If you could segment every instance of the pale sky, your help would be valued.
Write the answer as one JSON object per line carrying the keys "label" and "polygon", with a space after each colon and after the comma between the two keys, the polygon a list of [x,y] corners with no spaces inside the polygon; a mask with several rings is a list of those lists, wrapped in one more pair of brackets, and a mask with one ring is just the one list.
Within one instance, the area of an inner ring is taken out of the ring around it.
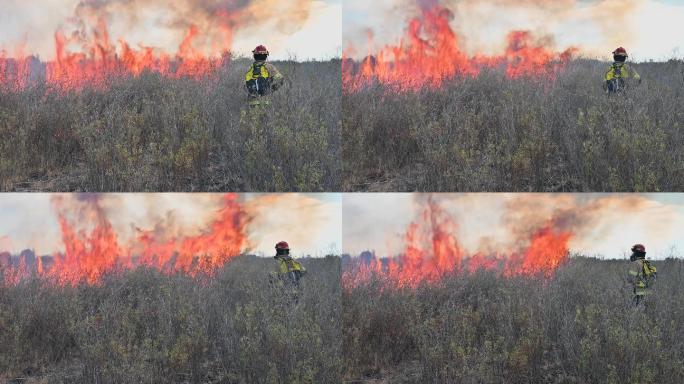
{"label": "pale sky", "polygon": [[[618,199],[626,197],[635,197],[643,199],[643,204],[631,211],[616,209],[611,205],[599,213],[591,224],[578,228],[576,235],[570,243],[571,250],[585,255],[609,258],[622,258],[629,254],[630,247],[636,243],[645,243],[649,258],[663,258],[671,255],[684,257],[684,234],[681,230],[684,225],[684,194],[611,195],[607,194],[480,194],[436,194],[437,198],[447,200],[444,205],[459,228],[456,238],[469,253],[477,252],[484,240],[498,242],[505,245],[511,242],[511,233],[502,222],[502,216],[506,210],[505,205],[515,199],[522,199],[542,213],[561,207],[581,207],[583,203],[593,199],[611,197]],[[406,246],[403,237],[410,222],[415,219],[421,207],[416,201],[417,194],[394,193],[390,194],[343,194],[343,251],[354,255],[366,250],[375,250],[378,256],[394,256]]]}
{"label": "pale sky", "polygon": [[[258,194],[244,194],[245,206],[253,213],[254,219],[248,229],[248,238],[254,246],[253,253],[272,256],[275,243],[282,240],[288,241],[295,256],[324,256],[329,253],[339,254],[341,247],[341,199],[339,194],[301,194],[289,193],[280,195]],[[192,235],[205,228],[216,209],[221,207],[221,194],[195,193],[190,194],[174,193],[149,194],[105,194],[101,202],[113,227],[123,242],[134,234],[134,227],[151,230],[157,222],[171,219],[185,234]],[[32,194],[12,193],[0,195],[0,215],[3,219],[0,223],[0,251],[7,250],[16,253],[24,249],[35,249],[38,254],[50,254],[64,249],[59,231],[56,213],[51,202],[51,194]]]}
{"label": "pale sky", "polygon": [[[611,202],[574,229],[575,234],[570,243],[571,251],[587,255],[608,258],[624,258],[633,243],[645,243],[650,257],[684,256],[684,206],[684,194],[495,194],[479,193],[475,194],[436,194],[437,198],[459,228],[455,236],[465,250],[471,253],[478,252],[483,243],[501,245],[503,249],[515,239],[510,229],[525,226],[515,218],[505,226],[504,217],[517,217],[531,213],[543,219],[562,209],[583,214],[591,202],[600,199]],[[409,224],[421,210],[423,194],[392,193],[356,194],[351,193],[303,194],[243,194],[244,205],[254,218],[247,231],[254,253],[270,256],[276,241],[285,240],[289,242],[295,255],[323,256],[329,253],[357,254],[365,250],[375,250],[380,256],[395,255],[405,247],[403,237]],[[221,202],[221,194],[105,194],[101,204],[119,237],[125,242],[133,236],[135,227],[150,230],[159,222],[173,222],[184,234],[193,235],[204,229]],[[50,201],[51,194],[14,194],[3,194],[0,200],[0,251],[8,250],[16,253],[26,248],[33,248],[41,255],[63,250],[54,208]],[[621,207],[625,199],[631,199],[631,203]]]}
{"label": "pale sky", "polygon": [[[269,48],[273,60],[296,58],[300,60],[314,59],[325,60],[341,56],[342,45],[342,27],[341,23],[342,5],[339,0],[311,0],[310,16],[298,29],[285,34],[277,29],[273,22],[266,22],[246,21],[251,29],[238,31],[234,38],[233,51],[238,54],[251,56],[250,52],[256,45],[263,44]],[[5,50],[10,55],[15,55],[17,48],[22,42],[26,43],[28,53],[38,54],[42,59],[51,59],[55,56],[54,34],[74,13],[75,8],[81,0],[40,0],[36,1],[14,0],[0,0],[0,50]],[[163,48],[169,52],[175,53],[185,33],[158,26],[160,20],[168,17],[162,10],[142,12],[136,15],[138,22],[132,26],[117,19],[108,21],[111,42],[115,43],[120,39],[124,39],[134,47],[139,44]]]}
{"label": "pale sky", "polygon": [[[612,60],[610,53],[618,46],[624,46],[634,61],[657,60],[666,60],[673,57],[684,58],[684,1],[666,0],[557,0],[550,1],[511,0],[440,0],[440,4],[446,5],[455,15],[450,26],[462,36],[462,44],[468,54],[481,53],[493,55],[501,52],[505,46],[505,36],[511,30],[530,30],[541,36],[552,36],[559,51],[572,46],[579,46],[585,56],[607,60]],[[369,51],[367,41],[368,31],[372,29],[376,47],[389,43],[397,43],[405,28],[407,19],[418,14],[415,0],[377,0],[371,3],[365,0],[345,0],[343,12],[344,44],[345,49],[351,44],[356,47],[359,55],[366,55]],[[619,10],[623,12],[621,16],[617,16]]]}
{"label": "pale sky", "polygon": [[[578,45],[586,56],[608,60],[613,49],[620,45],[626,47],[633,61],[664,60],[674,57],[684,58],[684,1],[668,0],[570,0],[546,1],[551,6],[538,6],[545,1],[483,0],[440,0],[456,14],[451,26],[463,37],[463,45],[468,53],[497,54],[503,49],[506,34],[512,30],[530,30],[541,36],[551,36],[559,50]],[[300,60],[339,57],[343,49],[353,43],[362,55],[368,54],[367,31],[372,29],[376,45],[396,43],[404,31],[407,18],[416,15],[416,0],[311,0],[311,15],[299,29],[285,33],[279,32],[271,21],[255,28],[255,22],[249,22],[251,29],[238,31],[234,39],[234,51],[245,56],[258,44],[265,44],[272,53],[271,59],[284,59],[295,57]],[[14,55],[22,42],[26,43],[28,53],[36,53],[48,60],[54,56],[54,32],[70,18],[80,0],[42,0],[31,2],[23,0],[0,0],[0,49]],[[122,38],[135,46],[139,44],[163,48],[171,52],[175,52],[183,36],[177,32],[157,26],[156,22],[167,16],[161,11],[148,11],[139,13],[139,23],[133,26],[117,20],[110,20],[111,40],[115,42]],[[617,8],[623,11],[622,16],[615,16]]]}

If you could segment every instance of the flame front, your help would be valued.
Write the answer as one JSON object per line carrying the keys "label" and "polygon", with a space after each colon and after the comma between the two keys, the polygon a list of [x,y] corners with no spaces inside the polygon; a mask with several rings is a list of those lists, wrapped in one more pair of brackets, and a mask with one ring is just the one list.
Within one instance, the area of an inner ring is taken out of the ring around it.
{"label": "flame front", "polygon": [[161,242],[156,239],[152,231],[143,231],[137,239],[143,247],[140,257],[140,263],[166,270],[184,272],[194,276],[198,273],[211,275],[233,257],[239,254],[248,244],[245,230],[247,223],[247,215],[244,209],[236,199],[236,195],[230,194],[224,197],[224,205],[205,233],[195,236],[176,238]]}
{"label": "flame front", "polygon": [[[44,81],[48,88],[59,92],[78,91],[86,88],[105,89],[115,80],[128,77],[135,77],[147,71],[171,78],[188,78],[196,80],[211,78],[217,75],[219,70],[227,64],[232,42],[232,30],[226,25],[220,25],[219,30],[223,41],[211,43],[211,48],[219,54],[207,55],[199,48],[200,42],[208,40],[195,25],[190,26],[176,53],[172,54],[147,46],[133,47],[126,41],[120,39],[117,44],[110,40],[107,23],[103,19],[99,19],[88,36],[79,33],[67,34],[60,30],[54,34],[55,50],[55,58],[45,63],[32,63],[35,57],[26,55],[24,46],[18,48],[12,58],[4,51],[0,52],[0,87],[12,91],[21,91],[33,83]],[[69,50],[74,46],[79,46],[76,51]]]}
{"label": "flame front", "polygon": [[179,237],[153,231],[140,231],[135,240],[127,244],[122,244],[110,222],[101,211],[96,211],[93,215],[92,229],[76,229],[75,222],[68,220],[66,212],[60,212],[58,218],[64,249],[63,253],[53,255],[48,266],[39,256],[34,265],[30,269],[22,258],[18,267],[4,268],[5,284],[16,284],[25,278],[35,274],[62,285],[97,284],[105,275],[142,265],[155,268],[165,273],[184,273],[192,276],[203,275],[210,276],[234,257],[240,254],[248,245],[246,230],[249,220],[249,216],[235,194],[226,194],[223,199],[223,205],[206,229],[200,235]]}
{"label": "flame front", "polygon": [[369,260],[353,259],[345,268],[342,278],[342,285],[347,289],[370,283],[375,277],[388,282],[390,286],[414,288],[422,284],[435,284],[447,276],[474,272],[480,269],[500,271],[504,276],[538,276],[551,277],[559,266],[568,259],[568,244],[573,236],[571,232],[554,228],[549,224],[537,230],[530,238],[523,241],[524,245],[520,251],[508,253],[468,255],[462,248],[455,236],[457,225],[447,212],[431,198],[417,220],[409,225],[404,237],[406,245],[400,256],[383,259],[373,257]]}
{"label": "flame front", "polygon": [[[132,48],[126,41],[119,41],[119,52],[110,41],[106,23],[101,19],[91,41],[80,42],[84,47],[84,52],[69,52],[67,48],[76,37],[70,39],[60,32],[55,34],[56,60],[46,64],[46,84],[62,91],[71,90],[79,90],[86,87],[105,88],[112,80],[127,76],[137,76],[146,71],[158,73],[168,78],[191,78],[196,80],[213,76],[224,63],[225,57],[207,57],[193,45],[198,38],[199,32],[195,26],[191,26],[174,57],[149,47]],[[223,48],[225,53],[229,50],[230,45],[227,41]]]}
{"label": "flame front", "polygon": [[[526,76],[545,78],[552,78],[577,51],[574,47],[561,52],[557,52],[536,41],[530,31],[514,31],[508,34],[505,52],[497,56],[476,55],[469,57],[461,47],[460,38],[449,23],[453,16],[452,11],[434,1],[434,4],[422,6],[420,15],[409,20],[405,33],[398,44],[385,46],[373,53],[369,53],[359,64],[348,58],[358,52],[352,45],[345,50],[343,65],[343,89],[347,92],[357,91],[370,84],[378,82],[398,91],[406,91],[440,87],[445,81],[460,77],[472,77],[478,75],[483,68],[492,67],[503,68],[507,76],[511,78]],[[369,36],[369,46],[373,46],[373,38]]]}
{"label": "flame front", "polygon": [[30,73],[30,60],[25,53],[25,47],[22,45],[16,48],[13,58],[8,58],[7,52],[3,50],[0,53],[0,88],[6,88],[12,91],[19,91],[27,87],[29,83]]}

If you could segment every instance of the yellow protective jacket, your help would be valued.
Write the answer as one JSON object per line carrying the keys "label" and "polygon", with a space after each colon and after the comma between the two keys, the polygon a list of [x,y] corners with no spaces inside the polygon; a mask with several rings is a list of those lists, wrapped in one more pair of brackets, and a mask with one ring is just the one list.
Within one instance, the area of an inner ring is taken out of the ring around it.
{"label": "yellow protective jacket", "polygon": [[648,260],[642,259],[637,259],[631,263],[629,274],[631,278],[635,295],[640,296],[651,294],[651,288],[656,277],[657,273],[657,269]]}
{"label": "yellow protective jacket", "polygon": [[274,65],[260,61],[255,61],[245,74],[245,86],[250,97],[256,98],[270,94],[273,91],[278,89],[282,85],[284,78],[280,72]]}
{"label": "yellow protective jacket", "polygon": [[307,270],[298,262],[289,256],[275,256],[275,258],[278,263],[278,268],[277,273],[280,275],[286,275],[292,272],[296,272],[303,273]]}
{"label": "yellow protective jacket", "polygon": [[636,70],[630,65],[626,63],[619,62],[615,62],[610,66],[605,74],[604,78],[606,81],[610,81],[614,79],[625,79],[632,78],[636,80],[640,80],[640,76]]}

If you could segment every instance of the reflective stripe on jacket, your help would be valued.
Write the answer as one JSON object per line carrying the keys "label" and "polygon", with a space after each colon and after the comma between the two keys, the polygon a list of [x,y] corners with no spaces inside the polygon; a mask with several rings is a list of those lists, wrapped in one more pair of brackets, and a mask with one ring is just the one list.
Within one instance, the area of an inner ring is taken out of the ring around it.
{"label": "reflective stripe on jacket", "polygon": [[294,271],[305,272],[306,270],[302,265],[291,257],[287,257],[277,256],[276,259],[278,263],[278,273],[282,275],[287,274]]}
{"label": "reflective stripe on jacket", "polygon": [[650,262],[643,259],[638,259],[631,263],[629,274],[631,277],[635,295],[641,296],[651,294],[650,288],[657,272],[656,267],[651,265]]}
{"label": "reflective stripe on jacket", "polygon": [[626,63],[614,62],[608,69],[604,77],[606,81],[610,81],[614,79],[619,79],[634,78],[635,80],[639,80],[640,76],[636,70],[630,65]]}
{"label": "reflective stripe on jacket", "polygon": [[273,65],[269,63],[259,62],[254,62],[246,73],[245,76],[245,81],[248,82],[255,79],[260,78],[271,79],[276,82],[280,82],[283,78],[283,76],[277,68]]}

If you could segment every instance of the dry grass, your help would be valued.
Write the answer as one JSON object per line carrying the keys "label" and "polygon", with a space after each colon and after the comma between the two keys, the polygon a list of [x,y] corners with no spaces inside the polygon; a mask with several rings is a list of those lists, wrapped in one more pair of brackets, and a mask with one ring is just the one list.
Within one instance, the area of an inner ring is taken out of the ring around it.
{"label": "dry grass", "polygon": [[684,294],[684,261],[672,259],[656,263],[659,273],[655,296],[650,297],[645,310],[636,310],[631,304],[631,290],[625,279],[629,267],[627,261],[605,261],[576,257],[560,269],[551,281],[533,278],[504,278],[492,272],[481,271],[471,275],[451,277],[434,286],[423,286],[416,290],[390,290],[380,279],[356,289],[343,291],[344,367],[348,382],[425,383],[684,383]]}
{"label": "dry grass", "polygon": [[339,59],[326,62],[275,62],[288,80],[288,85],[273,95],[270,110],[256,112],[247,108],[243,74],[251,62],[237,59],[221,71],[218,80],[202,82],[185,79],[176,80],[149,73],[115,82],[108,91],[90,90],[59,95],[38,84],[19,93],[0,91],[0,189],[4,191],[295,191],[331,191],[340,189],[340,120],[341,72]]}
{"label": "dry grass", "polygon": [[215,278],[198,281],[183,275],[168,276],[152,270],[141,268],[116,276],[109,276],[101,285],[59,288],[36,279],[11,287],[0,287],[0,381],[50,383],[335,383],[340,381],[341,363],[340,266],[338,257],[302,260],[310,273],[303,280],[298,304],[293,301],[289,291],[277,291],[269,287],[268,272],[276,269],[273,260],[242,256],[227,265]]}
{"label": "dry grass", "polygon": [[478,77],[450,81],[442,89],[427,89],[414,93],[396,93],[378,84],[359,92],[343,95],[343,189],[349,191],[678,191],[684,190],[684,102],[684,62],[648,63],[634,65],[642,75],[643,83],[626,94],[609,97],[602,89],[602,77],[608,64],[595,61],[579,60],[570,63],[556,81],[545,83],[532,78],[508,79],[498,70],[482,72]]}

